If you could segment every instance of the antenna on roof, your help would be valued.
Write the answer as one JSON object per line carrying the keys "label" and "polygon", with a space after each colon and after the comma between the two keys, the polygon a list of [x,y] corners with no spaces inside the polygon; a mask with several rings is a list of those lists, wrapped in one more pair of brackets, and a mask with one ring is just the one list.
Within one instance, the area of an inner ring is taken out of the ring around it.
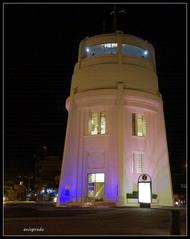
{"label": "antenna on roof", "polygon": [[118,23],[118,19],[117,18],[118,14],[126,14],[126,13],[125,9],[119,10],[116,9],[116,4],[114,4],[113,7],[113,11],[110,12],[110,15],[113,15],[113,28],[114,32],[117,31]]}

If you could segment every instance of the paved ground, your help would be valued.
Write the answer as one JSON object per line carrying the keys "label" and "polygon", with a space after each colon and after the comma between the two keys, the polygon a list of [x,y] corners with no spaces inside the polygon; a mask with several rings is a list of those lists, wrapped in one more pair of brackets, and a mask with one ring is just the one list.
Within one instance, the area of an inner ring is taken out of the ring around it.
{"label": "paved ground", "polygon": [[[170,235],[171,223],[171,209],[129,208],[56,208],[52,205],[42,204],[11,204],[4,206],[4,235],[89,235],[145,235],[149,236],[154,235]],[[178,208],[174,210],[180,211],[180,235],[186,235],[186,209]]]}

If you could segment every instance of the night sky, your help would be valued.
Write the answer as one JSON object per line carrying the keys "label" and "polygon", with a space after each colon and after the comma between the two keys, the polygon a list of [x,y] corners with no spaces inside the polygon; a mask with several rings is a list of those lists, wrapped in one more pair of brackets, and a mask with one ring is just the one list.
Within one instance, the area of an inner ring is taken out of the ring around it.
{"label": "night sky", "polygon": [[[62,156],[66,129],[67,113],[65,106],[65,100],[69,96],[71,80],[74,65],[77,61],[79,42],[87,36],[91,36],[103,33],[103,22],[105,22],[105,33],[113,32],[112,23],[113,19],[110,13],[113,9],[113,4],[4,4],[4,146],[4,158],[5,166],[9,165],[13,159],[21,167],[25,165],[29,168],[33,167],[34,157],[43,145],[47,146],[49,154]],[[186,158],[186,32],[186,4],[119,4],[116,9],[125,9],[127,14],[118,16],[118,30],[122,30],[126,33],[138,36],[152,43],[155,48],[156,54],[157,71],[160,91],[163,97],[170,160],[172,170],[183,170]]]}

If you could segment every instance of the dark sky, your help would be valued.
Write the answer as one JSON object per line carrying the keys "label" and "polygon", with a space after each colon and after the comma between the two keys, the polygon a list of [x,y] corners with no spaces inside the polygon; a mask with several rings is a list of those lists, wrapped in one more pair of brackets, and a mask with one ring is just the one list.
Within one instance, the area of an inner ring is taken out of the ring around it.
{"label": "dark sky", "polygon": [[[4,63],[5,67],[4,76],[4,140],[5,146],[4,155],[5,167],[13,160],[17,162],[19,166],[26,165],[30,168],[34,160],[33,157],[42,145],[47,145],[50,154],[62,156],[66,128],[67,112],[65,108],[65,100],[69,95],[71,79],[74,65],[77,61],[78,47],[80,41],[87,36],[91,36],[102,33],[102,22],[106,23],[106,33],[112,32],[112,19],[110,12],[113,8],[113,4],[4,4]],[[126,33],[133,34],[151,42],[154,46],[156,52],[157,72],[159,79],[159,87],[163,97],[170,160],[172,169],[182,170],[186,157],[186,4],[119,4],[117,8],[126,10],[126,14],[118,17],[118,30],[122,30]]]}

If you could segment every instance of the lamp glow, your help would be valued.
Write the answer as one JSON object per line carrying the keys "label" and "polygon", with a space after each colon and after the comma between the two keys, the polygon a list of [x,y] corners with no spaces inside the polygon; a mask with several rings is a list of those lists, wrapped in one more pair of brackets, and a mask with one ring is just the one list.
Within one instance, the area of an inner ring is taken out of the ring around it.
{"label": "lamp glow", "polygon": [[103,45],[103,47],[108,48],[112,48],[117,47],[117,43],[106,43],[101,45]]}
{"label": "lamp glow", "polygon": [[57,197],[54,197],[53,200],[54,203],[58,202],[57,201]]}

